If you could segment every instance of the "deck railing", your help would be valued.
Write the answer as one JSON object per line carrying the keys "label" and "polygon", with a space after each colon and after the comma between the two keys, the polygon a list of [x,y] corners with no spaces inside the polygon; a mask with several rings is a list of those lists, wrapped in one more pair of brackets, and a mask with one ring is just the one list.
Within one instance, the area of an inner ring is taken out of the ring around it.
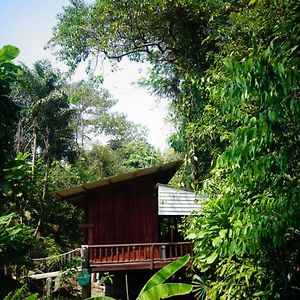
{"label": "deck railing", "polygon": [[153,269],[157,263],[161,263],[159,264],[167,263],[173,260],[186,254],[191,254],[192,250],[192,242],[178,242],[176,243],[151,243],[129,244],[96,245],[89,245],[88,248],[89,256],[89,260],[91,265],[98,265],[127,264],[137,263],[149,265],[149,268]]}

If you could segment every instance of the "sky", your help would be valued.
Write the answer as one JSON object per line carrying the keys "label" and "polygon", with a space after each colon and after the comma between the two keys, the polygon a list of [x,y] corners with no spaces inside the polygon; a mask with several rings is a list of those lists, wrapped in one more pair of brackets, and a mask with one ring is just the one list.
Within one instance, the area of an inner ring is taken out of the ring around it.
{"label": "sky", "polygon": [[[1,5],[0,16],[0,47],[9,44],[16,46],[20,49],[20,54],[16,60],[22,62],[31,67],[34,62],[41,59],[48,59],[52,62],[53,66],[64,70],[65,66],[54,57],[49,49],[45,51],[44,47],[50,39],[52,32],[52,28],[56,22],[56,15],[61,12],[63,7],[69,5],[69,0],[0,0]],[[149,130],[149,142],[157,148],[163,151],[167,148],[166,140],[170,130],[170,126],[166,120],[167,114],[167,105],[166,100],[159,100],[150,94],[143,88],[137,86],[136,81],[147,72],[148,65],[144,64],[131,62],[127,59],[123,59],[118,67],[118,71],[112,72],[108,63],[102,65],[101,71],[104,76],[104,85],[119,102],[114,108],[114,110],[125,113],[130,121],[146,126]],[[85,78],[84,68],[80,68],[76,73],[73,80],[79,80]]]}

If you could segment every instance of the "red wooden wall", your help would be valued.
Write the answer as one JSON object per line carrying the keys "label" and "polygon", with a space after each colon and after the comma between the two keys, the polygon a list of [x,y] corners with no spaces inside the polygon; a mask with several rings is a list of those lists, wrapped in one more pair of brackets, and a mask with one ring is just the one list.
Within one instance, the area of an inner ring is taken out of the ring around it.
{"label": "red wooden wall", "polygon": [[87,222],[93,226],[88,229],[88,238],[87,242],[89,245],[104,244],[145,243],[158,241],[158,213],[157,200],[155,194],[155,185],[159,179],[152,175],[149,175],[110,185],[91,191],[87,196],[88,203],[87,208]]}

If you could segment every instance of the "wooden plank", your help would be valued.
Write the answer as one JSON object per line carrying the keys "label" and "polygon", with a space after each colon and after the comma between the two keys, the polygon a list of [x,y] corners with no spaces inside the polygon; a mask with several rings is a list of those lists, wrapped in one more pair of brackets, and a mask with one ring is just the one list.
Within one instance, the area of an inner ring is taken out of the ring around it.
{"label": "wooden plank", "polygon": [[[152,262],[148,263],[150,262],[144,261],[145,262],[139,261],[141,262],[124,263],[104,264],[99,264],[91,265],[91,271],[94,272],[118,271],[133,270],[140,270],[144,269],[145,270],[150,270],[151,268],[150,266]],[[168,263],[168,261],[164,262],[153,262],[153,269],[155,269],[160,268]]]}
{"label": "wooden plank", "polygon": [[57,277],[59,275],[60,271],[55,271],[57,272],[51,272],[39,274],[34,274],[29,276],[30,278],[35,279],[44,279]]}
{"label": "wooden plank", "polygon": [[88,228],[89,234],[88,244],[92,245],[95,244],[120,244],[140,242],[156,242],[158,229],[157,218],[157,201],[154,196],[153,189],[156,183],[155,177],[146,177],[137,179],[121,186],[117,189],[98,190],[89,194],[88,220],[87,221],[88,224],[94,224],[94,228]]}
{"label": "wooden plank", "polygon": [[[91,271],[92,272],[97,272],[116,271],[137,270],[142,270],[142,269],[146,270],[159,269],[163,267],[173,261],[175,260],[173,259],[165,259],[167,260],[153,261],[148,261],[150,260],[144,261],[134,262],[120,263],[100,264],[94,264],[90,265]],[[150,266],[153,264],[153,267]]]}

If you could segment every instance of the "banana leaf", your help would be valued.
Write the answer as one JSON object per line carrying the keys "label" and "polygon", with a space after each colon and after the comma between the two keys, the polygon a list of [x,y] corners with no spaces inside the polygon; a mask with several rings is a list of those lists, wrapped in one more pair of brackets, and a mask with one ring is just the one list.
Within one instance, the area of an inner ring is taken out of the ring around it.
{"label": "banana leaf", "polygon": [[163,268],[154,274],[145,285],[141,291],[138,297],[139,298],[142,293],[154,287],[163,283],[181,268],[188,262],[190,258],[189,254],[186,255],[178,259],[167,265]]}
{"label": "banana leaf", "polygon": [[157,300],[169,298],[169,297],[181,295],[188,294],[192,291],[192,285],[190,284],[174,283],[168,283],[164,284],[159,284],[143,292],[138,296],[138,300]]}

